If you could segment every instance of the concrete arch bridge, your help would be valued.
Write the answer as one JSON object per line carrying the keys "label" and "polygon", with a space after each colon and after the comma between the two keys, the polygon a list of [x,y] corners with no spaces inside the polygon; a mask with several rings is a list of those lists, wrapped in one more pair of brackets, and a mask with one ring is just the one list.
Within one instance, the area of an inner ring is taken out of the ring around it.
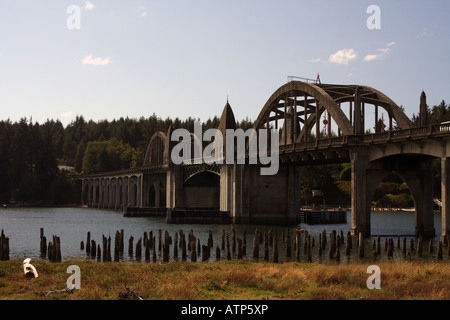
{"label": "concrete arch bridge", "polygon": [[[82,204],[94,207],[120,209],[125,207],[152,208],[162,214],[179,210],[207,210],[229,214],[234,223],[275,224],[293,224],[297,222],[300,206],[300,186],[302,167],[306,165],[349,162],[352,167],[351,225],[353,234],[362,233],[365,237],[370,236],[370,205],[376,188],[385,176],[395,169],[407,184],[413,197],[416,211],[415,234],[430,237],[436,234],[433,219],[433,186],[432,160],[439,157],[442,161],[442,237],[450,232],[450,124],[426,125],[426,98],[423,92],[420,98],[420,125],[416,127],[399,106],[383,93],[369,86],[326,84],[290,81],[279,88],[269,97],[255,121],[253,129],[259,135],[265,130],[278,132],[278,152],[279,166],[275,175],[262,175],[260,169],[268,165],[261,163],[239,162],[235,153],[233,163],[226,162],[218,163],[174,164],[171,154],[178,142],[171,139],[174,129],[155,133],[149,142],[142,167],[126,170],[81,176]],[[227,134],[236,129],[236,122],[231,107],[227,101],[222,113],[218,129],[225,143]],[[247,139],[247,156],[250,143]]]}

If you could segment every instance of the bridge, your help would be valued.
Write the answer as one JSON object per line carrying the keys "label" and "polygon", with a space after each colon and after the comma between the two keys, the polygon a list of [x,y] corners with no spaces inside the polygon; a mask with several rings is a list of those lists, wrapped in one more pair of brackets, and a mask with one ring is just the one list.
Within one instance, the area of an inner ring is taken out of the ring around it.
{"label": "bridge", "polygon": [[[274,92],[263,107],[253,126],[256,131],[276,129],[279,133],[279,171],[274,175],[260,175],[262,164],[238,163],[175,165],[170,156],[176,142],[171,141],[172,127],[166,132],[156,132],[149,141],[142,167],[132,169],[81,176],[82,204],[92,207],[118,209],[126,207],[151,208],[164,214],[182,210],[210,210],[229,214],[234,223],[271,224],[294,224],[298,218],[300,207],[300,184],[303,166],[311,164],[351,163],[351,231],[355,235],[361,232],[365,237],[370,236],[370,213],[371,201],[379,183],[394,170],[401,176],[408,186],[414,201],[415,209],[415,234],[430,238],[436,234],[433,217],[433,183],[432,160],[440,157],[442,166],[442,228],[441,237],[447,236],[450,230],[450,124],[426,125],[426,97],[423,91],[420,97],[419,126],[415,126],[399,106],[382,92],[367,86],[326,84],[297,81],[289,81]],[[225,138],[228,129],[236,129],[236,122],[231,107],[227,101],[222,113],[218,129]],[[388,117],[384,124],[384,113]]]}

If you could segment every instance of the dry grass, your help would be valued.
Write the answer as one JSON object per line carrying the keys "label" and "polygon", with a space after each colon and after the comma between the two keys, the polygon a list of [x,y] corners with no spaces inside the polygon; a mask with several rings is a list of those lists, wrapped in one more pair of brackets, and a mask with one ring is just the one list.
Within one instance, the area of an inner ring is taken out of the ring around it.
{"label": "dry grass", "polygon": [[[9,299],[112,300],[118,299],[119,293],[125,291],[126,286],[142,295],[144,299],[162,300],[231,299],[237,300],[258,299],[284,299],[288,300],[307,299],[398,299],[450,299],[450,277],[450,265],[446,263],[387,262],[377,264],[381,270],[381,290],[369,290],[366,286],[367,279],[370,275],[366,273],[368,265],[358,264],[346,264],[329,266],[320,264],[295,263],[295,262],[279,264],[244,261],[225,261],[210,263],[187,263],[175,262],[163,264],[143,263],[100,263],[81,260],[58,263],[39,261],[33,262],[39,273],[39,278],[28,280],[24,277],[20,261],[12,261],[0,262],[0,299]],[[42,291],[65,289],[68,276],[66,272],[67,267],[72,264],[78,265],[81,270],[81,289],[71,294],[67,293],[52,294],[46,297],[39,295]]]}

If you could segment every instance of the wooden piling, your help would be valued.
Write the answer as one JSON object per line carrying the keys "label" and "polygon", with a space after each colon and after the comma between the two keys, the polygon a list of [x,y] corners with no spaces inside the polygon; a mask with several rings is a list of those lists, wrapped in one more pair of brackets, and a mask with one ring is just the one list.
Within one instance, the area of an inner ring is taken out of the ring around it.
{"label": "wooden piling", "polygon": [[91,258],[95,258],[96,256],[96,246],[97,248],[96,242],[93,238],[91,241],[91,255],[90,253]]}
{"label": "wooden piling", "polygon": [[128,253],[131,258],[133,255],[133,243],[134,239],[133,236],[130,236],[128,243]]}
{"label": "wooden piling", "polygon": [[351,252],[351,247],[352,241],[351,234],[349,231],[347,234],[347,239],[345,247],[345,252],[346,256],[349,256]]}
{"label": "wooden piling", "polygon": [[157,260],[156,253],[156,236],[152,236],[151,240],[152,248],[152,261],[154,264]]}
{"label": "wooden piling", "polygon": [[227,233],[226,238],[226,254],[227,260],[231,260],[231,256],[230,247],[229,235]]}
{"label": "wooden piling", "polygon": [[422,237],[419,236],[418,240],[417,241],[417,255],[420,257],[422,257]]}
{"label": "wooden piling", "polygon": [[381,252],[381,242],[380,235],[377,235],[376,244],[376,253],[379,255]]}
{"label": "wooden piling", "polygon": [[9,244],[9,237],[6,237],[3,230],[1,231],[0,240],[0,260],[5,261],[9,260],[10,253]]}
{"label": "wooden piling", "polygon": [[142,255],[142,238],[140,237],[136,243],[135,253],[136,259],[140,259]]}
{"label": "wooden piling", "polygon": [[253,239],[253,248],[252,255],[255,259],[259,258],[259,244],[258,235],[258,231],[256,228],[255,231]]}
{"label": "wooden piling", "polygon": [[[40,253],[41,257],[45,258],[45,257],[47,250],[47,243],[46,238],[44,235],[44,229],[42,228],[40,228]],[[83,248],[80,249],[83,250],[84,250],[84,242],[83,244]],[[80,246],[81,248],[81,245]]]}
{"label": "wooden piling", "polygon": [[97,262],[100,262],[102,257],[102,253],[100,245],[101,244],[97,244]]}
{"label": "wooden piling", "polygon": [[218,245],[216,247],[216,261],[220,261],[220,249]]}
{"label": "wooden piling", "polygon": [[243,258],[242,245],[242,240],[241,238],[237,238],[237,256],[238,260],[242,259]]}
{"label": "wooden piling", "polygon": [[308,235],[307,242],[307,260],[308,262],[312,262],[312,258],[311,241],[311,237],[312,236]]}
{"label": "wooden piling", "polygon": [[360,231],[359,234],[358,240],[359,248],[359,257],[362,258],[364,257],[364,242],[363,235]]}
{"label": "wooden piling", "polygon": [[442,245],[443,247],[442,241],[440,241],[438,242],[437,253],[437,259],[441,260],[442,258],[443,260],[443,254]]}
{"label": "wooden piling", "polygon": [[86,248],[86,255],[88,255],[89,257],[90,253],[91,237],[91,235],[89,231],[87,233]]}
{"label": "wooden piling", "polygon": [[272,259],[273,263],[278,263],[278,246],[277,233],[276,231],[273,235],[273,255]]}
{"label": "wooden piling", "polygon": [[269,259],[269,238],[268,233],[266,230],[264,234],[263,249],[263,259],[264,261],[268,261]]}

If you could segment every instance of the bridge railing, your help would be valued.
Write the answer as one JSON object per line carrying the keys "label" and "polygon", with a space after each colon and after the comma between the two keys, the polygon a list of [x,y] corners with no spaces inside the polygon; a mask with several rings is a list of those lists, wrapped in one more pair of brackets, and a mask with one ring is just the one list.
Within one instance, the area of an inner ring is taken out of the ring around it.
{"label": "bridge railing", "polygon": [[449,133],[450,131],[450,122],[445,122],[438,125],[435,125],[431,126],[431,131],[434,133],[441,132],[445,133]]}

